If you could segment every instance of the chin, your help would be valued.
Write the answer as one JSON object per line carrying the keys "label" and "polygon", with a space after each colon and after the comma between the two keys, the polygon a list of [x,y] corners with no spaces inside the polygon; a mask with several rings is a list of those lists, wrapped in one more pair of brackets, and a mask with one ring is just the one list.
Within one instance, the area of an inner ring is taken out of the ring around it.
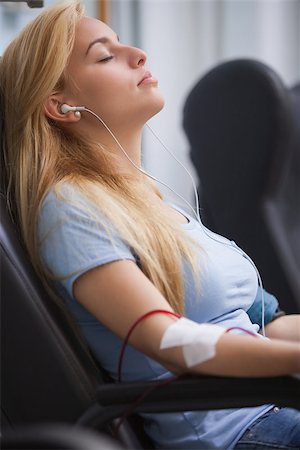
{"label": "chin", "polygon": [[146,111],[145,112],[147,115],[146,121],[148,120],[158,113],[163,109],[165,102],[165,100],[163,96],[158,92],[156,96],[151,99],[152,100],[148,102]]}

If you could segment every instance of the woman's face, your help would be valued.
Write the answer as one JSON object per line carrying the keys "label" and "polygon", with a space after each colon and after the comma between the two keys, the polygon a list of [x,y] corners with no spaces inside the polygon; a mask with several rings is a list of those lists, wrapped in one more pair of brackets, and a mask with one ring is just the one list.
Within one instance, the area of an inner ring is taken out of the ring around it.
{"label": "woman's face", "polygon": [[[92,110],[100,116],[106,123],[117,131],[119,128],[138,125],[142,125],[155,114],[162,109],[164,102],[163,98],[157,87],[157,82],[145,65],[147,57],[143,51],[120,43],[116,34],[104,23],[96,19],[85,17],[80,22],[77,27],[75,42],[74,48],[66,72],[66,82],[65,95],[71,105],[82,105]],[[85,114],[85,120],[93,120],[92,116],[88,118]]]}

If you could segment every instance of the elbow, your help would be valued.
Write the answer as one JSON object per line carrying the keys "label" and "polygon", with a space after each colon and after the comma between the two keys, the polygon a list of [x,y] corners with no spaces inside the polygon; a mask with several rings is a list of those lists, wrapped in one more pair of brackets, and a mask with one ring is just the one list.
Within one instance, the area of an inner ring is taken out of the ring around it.
{"label": "elbow", "polygon": [[195,373],[192,367],[188,368],[183,356],[182,348],[180,347],[170,349],[161,351],[158,357],[154,357],[157,361],[169,371],[175,375],[183,375],[189,373]]}

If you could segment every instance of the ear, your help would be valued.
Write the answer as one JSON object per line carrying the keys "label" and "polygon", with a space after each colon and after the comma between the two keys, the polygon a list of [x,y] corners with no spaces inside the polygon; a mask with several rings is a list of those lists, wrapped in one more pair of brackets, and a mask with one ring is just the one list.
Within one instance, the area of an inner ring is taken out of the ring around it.
{"label": "ear", "polygon": [[53,94],[47,98],[44,102],[44,111],[46,116],[51,119],[57,122],[66,123],[71,123],[77,122],[81,119],[76,116],[73,111],[65,113],[61,113],[61,105],[65,103],[69,104],[63,97],[62,95],[58,94]]}

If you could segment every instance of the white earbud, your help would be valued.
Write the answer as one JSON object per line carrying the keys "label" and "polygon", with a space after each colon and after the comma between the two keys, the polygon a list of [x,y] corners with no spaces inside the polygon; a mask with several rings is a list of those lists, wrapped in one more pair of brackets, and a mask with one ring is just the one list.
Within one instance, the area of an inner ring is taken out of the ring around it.
{"label": "white earbud", "polygon": [[61,113],[64,114],[65,114],[70,111],[84,111],[85,109],[85,107],[83,106],[71,106],[66,104],[62,104],[60,108]]}

